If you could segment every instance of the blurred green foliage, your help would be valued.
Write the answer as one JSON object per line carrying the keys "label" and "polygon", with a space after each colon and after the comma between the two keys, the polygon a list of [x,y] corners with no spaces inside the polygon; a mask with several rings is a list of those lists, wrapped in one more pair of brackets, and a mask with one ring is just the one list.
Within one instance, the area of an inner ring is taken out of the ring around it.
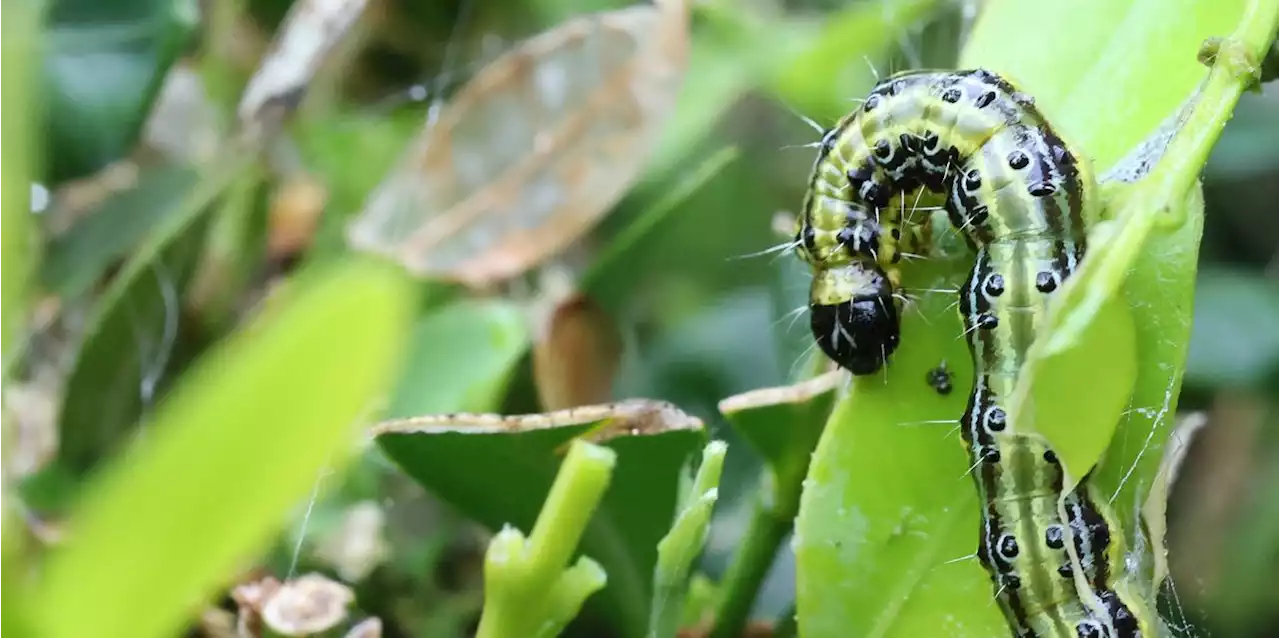
{"label": "blurred green foliage", "polygon": [[[314,237],[300,255],[267,252],[272,192],[289,176],[259,158],[228,152],[202,165],[139,148],[147,116],[172,65],[247,77],[290,1],[236,4],[242,58],[208,60],[225,40],[197,22],[198,3],[172,0],[50,0],[11,6],[5,32],[4,262],[5,448],[7,467],[39,465],[39,412],[24,412],[9,390],[30,388],[60,408],[42,427],[57,434],[57,453],[30,477],[6,472],[5,545],[5,628],[26,621],[53,635],[171,635],[199,609],[197,602],[234,609],[221,595],[253,564],[281,578],[304,569],[337,573],[318,540],[337,533],[354,505],[371,501],[384,510],[388,555],[355,582],[357,615],[377,615],[387,636],[461,636],[478,622],[482,537],[466,519],[530,528],[553,477],[561,437],[536,444],[509,434],[510,458],[538,458],[527,473],[474,440],[384,443],[349,456],[348,425],[378,417],[471,411],[537,411],[527,351],[538,333],[525,322],[521,295],[476,300],[351,258],[340,232],[422,124],[427,108],[410,84],[443,98],[498,49],[589,9],[624,7],[622,1],[386,2],[351,58],[282,133],[285,162],[319,181],[328,197]],[[770,216],[800,205],[817,135],[794,111],[829,126],[881,73],[902,68],[955,66],[973,3],[945,0],[859,0],[848,2],[698,2],[686,89],[646,174],[584,242],[606,257],[589,273],[589,292],[617,322],[627,344],[613,395],[670,400],[730,443],[702,569],[720,579],[752,523],[761,475],[795,481],[795,455],[770,455],[775,443],[795,440],[759,423],[730,428],[717,403],[729,395],[798,381],[812,368],[806,320],[787,315],[805,302],[807,275],[790,255],[746,257],[780,242]],[[1275,595],[1237,596],[1233,592],[1275,592],[1275,555],[1276,310],[1277,92],[1274,82],[1243,98],[1204,171],[1204,230],[1182,410],[1210,410],[1211,425],[1197,439],[1171,505],[1171,557],[1179,597],[1170,617],[1189,616],[1204,634],[1275,635]],[[607,568],[610,591],[596,594],[572,635],[606,635],[601,623],[646,617],[656,545],[676,514],[678,469],[702,443],[692,431],[653,440],[617,438],[618,467],[581,549]],[[1095,0],[1080,16],[1108,26],[1098,36],[1141,43],[1054,80],[1072,95],[1037,94],[1072,134],[1110,117],[1126,135],[1083,141],[1108,165],[1162,118],[1132,119],[1134,103],[1183,94],[1204,72],[1165,44],[1162,20],[1102,20],[1108,0]],[[860,464],[922,465],[903,489],[960,509],[973,500],[968,482],[935,488],[965,469],[927,459],[956,457],[956,441],[928,426],[911,430],[909,452],[866,445],[823,472]],[[63,203],[68,185],[126,157],[141,167],[137,185],[88,204],[64,235],[49,214],[31,215],[28,182],[37,181]],[[796,594],[791,554],[784,543],[753,604],[756,618],[771,619],[791,606]],[[901,557],[954,557],[971,551],[971,538],[946,531],[965,517],[950,509],[926,534],[927,547],[900,546]],[[963,395],[918,402],[919,394],[880,397],[900,421],[955,417]],[[1044,57],[1079,60],[1102,45],[1078,39],[1078,51],[1038,48],[1041,26],[1018,23],[1017,61],[1031,68]],[[910,352],[900,375],[947,360],[967,388],[963,343]],[[1168,71],[1161,84],[1126,86],[1134,48]],[[210,90],[220,124],[233,120],[235,91]],[[1213,3],[1133,2],[1166,15]],[[43,11],[43,29],[9,30],[24,18],[15,8]],[[60,548],[39,529],[66,523],[73,538]],[[972,602],[939,587],[937,608]],[[207,304],[197,281],[213,281],[222,305]],[[1125,108],[1097,109],[1096,97],[1110,91]],[[517,488],[510,508],[485,493]],[[27,558],[49,570],[31,584]],[[40,247],[22,242],[30,225],[41,233]],[[26,589],[44,599],[23,615]],[[942,308],[951,299],[933,294],[922,301]],[[716,599],[698,584],[690,599]],[[1161,286],[1159,269],[1149,268],[1150,287]],[[895,570],[893,555],[871,566]]]}

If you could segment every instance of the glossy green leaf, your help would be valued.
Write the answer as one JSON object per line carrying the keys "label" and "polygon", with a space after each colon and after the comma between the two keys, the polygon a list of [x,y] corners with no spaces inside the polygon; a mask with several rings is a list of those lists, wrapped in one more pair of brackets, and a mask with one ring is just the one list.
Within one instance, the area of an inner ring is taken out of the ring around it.
{"label": "glossy green leaf", "polygon": [[404,275],[381,264],[347,263],[285,292],[253,325],[204,357],[160,407],[147,436],[100,474],[70,522],[75,534],[50,557],[32,609],[36,625],[50,638],[91,636],[143,638],[175,635],[203,601],[234,576],[238,567],[269,543],[293,506],[306,497],[323,468],[343,465],[352,449],[357,421],[386,387],[402,349],[414,290]]}
{"label": "glossy green leaf", "polygon": [[[1231,35],[1249,11],[1262,10],[1268,3],[1256,0],[1078,0],[1068,3],[1036,3],[1019,0],[988,0],[961,55],[960,67],[981,66],[1012,77],[1030,94],[1061,135],[1086,153],[1099,173],[1111,167],[1158,126],[1188,98],[1205,75],[1205,67],[1197,61],[1197,53],[1205,38]],[[1052,29],[1030,28],[1026,25],[1053,25]],[[1266,23],[1265,14],[1252,17]]]}
{"label": "glossy green leaf", "polygon": [[464,300],[446,306],[419,319],[414,327],[403,371],[386,413],[386,418],[400,418],[461,411],[480,412],[492,410],[498,405],[512,373],[530,346],[530,337],[524,314],[517,306],[498,300]]}
{"label": "glossy green leaf", "polygon": [[808,466],[809,459],[830,413],[839,389],[847,379],[841,372],[831,372],[794,385],[757,390],[723,400],[718,408],[738,433],[765,459],[773,476],[774,493],[772,497],[780,509],[794,517],[801,482]]}
{"label": "glossy green leaf", "polygon": [[675,513],[678,477],[682,466],[706,442],[701,423],[666,404],[640,401],[521,417],[459,415],[414,418],[383,423],[376,429],[376,441],[387,455],[419,484],[494,531],[507,524],[530,530],[550,488],[565,449],[571,441],[584,435],[616,452],[618,460],[608,492],[582,538],[581,551],[599,563],[608,575],[607,587],[588,601],[587,609],[606,616],[623,636],[641,636],[646,628],[657,542],[663,537]]}
{"label": "glossy green leaf", "polygon": [[[1073,482],[1082,478],[1092,469],[1109,445],[1116,424],[1129,404],[1137,368],[1133,319],[1124,298],[1112,297],[1099,311],[1076,342],[1071,346],[1028,365],[1024,370],[1034,370],[1034,382],[1028,389],[1030,396],[1029,410],[1023,413],[1016,401],[1010,408],[1015,423],[1021,423],[1046,437],[1062,462],[1068,481]],[[1107,424],[1103,427],[1089,428],[1086,424]],[[1104,367],[1097,364],[1101,361],[1108,361]]]}
{"label": "glossy green leaf", "polygon": [[46,24],[48,44],[44,65],[49,126],[50,171],[53,182],[84,176],[118,159],[133,148],[146,117],[171,63],[176,59],[192,33],[198,16],[196,4],[183,0],[129,0],[113,2],[95,2],[91,0],[57,0],[49,4]]}

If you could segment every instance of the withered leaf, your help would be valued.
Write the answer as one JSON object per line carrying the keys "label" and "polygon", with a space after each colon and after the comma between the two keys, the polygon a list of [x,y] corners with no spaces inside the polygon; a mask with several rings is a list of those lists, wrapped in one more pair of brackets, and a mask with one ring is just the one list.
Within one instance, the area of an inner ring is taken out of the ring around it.
{"label": "withered leaf", "polygon": [[559,251],[590,229],[640,175],[663,123],[674,106],[688,58],[688,8],[683,0],[666,1],[578,17],[528,40],[482,69],[427,125],[396,168],[372,194],[348,230],[349,242],[357,249],[391,256],[417,275],[480,287],[518,275]]}

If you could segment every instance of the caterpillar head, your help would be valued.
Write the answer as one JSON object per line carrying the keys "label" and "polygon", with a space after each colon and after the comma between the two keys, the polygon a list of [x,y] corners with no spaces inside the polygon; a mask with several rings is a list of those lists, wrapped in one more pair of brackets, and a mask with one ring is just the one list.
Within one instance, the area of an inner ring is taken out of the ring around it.
{"label": "caterpillar head", "polygon": [[900,320],[893,296],[893,284],[882,269],[873,263],[854,262],[840,267],[816,270],[812,281],[810,295],[810,317],[813,337],[826,355],[840,366],[856,375],[872,374],[880,369],[899,343]]}

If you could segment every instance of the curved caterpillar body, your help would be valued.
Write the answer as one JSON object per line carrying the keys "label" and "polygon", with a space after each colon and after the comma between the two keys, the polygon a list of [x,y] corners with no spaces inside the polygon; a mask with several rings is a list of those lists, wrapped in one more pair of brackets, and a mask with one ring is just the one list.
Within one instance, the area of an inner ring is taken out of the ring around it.
{"label": "curved caterpillar body", "polygon": [[[1030,346],[1043,327],[1049,298],[1076,269],[1086,249],[1086,230],[1095,211],[1093,174],[1056,134],[1027,97],[991,71],[973,70],[952,72],[908,72],[880,81],[861,106],[825,135],[797,231],[798,254],[815,269],[810,304],[813,335],[828,356],[855,374],[868,374],[884,364],[898,342],[898,313],[893,296],[904,233],[911,238],[918,223],[889,205],[894,195],[923,188],[944,194],[946,214],[976,252],[975,264],[960,294],[960,307],[975,368],[975,383],[961,426],[983,508],[978,556],[992,578],[998,601],[1015,637],[1137,638],[1151,635],[1144,611],[1114,584],[1124,560],[1122,540],[1104,499],[1096,498],[1087,482],[1064,496],[1062,469],[1045,439],[1032,432],[1021,432],[1002,406],[1013,391]],[[1066,544],[1071,543],[1078,561],[1073,562]],[[1060,499],[1067,517],[1059,516]]]}

